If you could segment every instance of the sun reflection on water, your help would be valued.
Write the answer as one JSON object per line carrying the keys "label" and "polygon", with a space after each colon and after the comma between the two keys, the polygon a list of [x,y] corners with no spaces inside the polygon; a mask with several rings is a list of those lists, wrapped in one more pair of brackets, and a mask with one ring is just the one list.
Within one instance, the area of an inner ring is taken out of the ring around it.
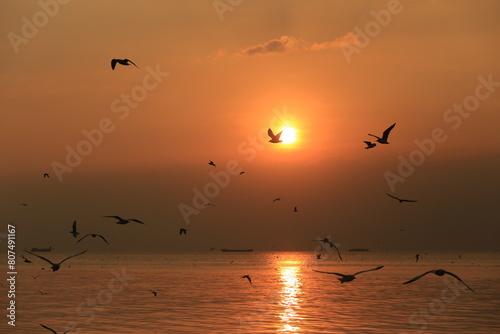
{"label": "sun reflection on water", "polygon": [[[280,311],[279,316],[282,322],[282,328],[278,329],[278,332],[285,333],[297,333],[300,329],[299,325],[300,325],[301,318],[298,313],[300,309],[300,300],[299,296],[301,292],[301,288],[299,268],[299,261],[287,261],[281,264],[284,265],[279,268],[280,274],[280,280],[282,284],[282,288],[280,291],[281,300],[280,305],[284,308]],[[293,264],[297,264],[294,267]]]}

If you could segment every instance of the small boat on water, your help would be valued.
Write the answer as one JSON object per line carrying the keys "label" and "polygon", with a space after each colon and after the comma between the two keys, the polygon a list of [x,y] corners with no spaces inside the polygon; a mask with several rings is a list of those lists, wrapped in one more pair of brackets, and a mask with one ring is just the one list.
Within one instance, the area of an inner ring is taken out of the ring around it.
{"label": "small boat on water", "polygon": [[221,249],[222,252],[253,252],[253,249]]}
{"label": "small boat on water", "polygon": [[50,252],[52,249],[51,245],[49,248],[37,248],[35,247],[31,248],[31,251],[34,252]]}
{"label": "small boat on water", "polygon": [[365,252],[369,251],[369,249],[363,248],[353,248],[348,250],[350,251],[348,252]]}

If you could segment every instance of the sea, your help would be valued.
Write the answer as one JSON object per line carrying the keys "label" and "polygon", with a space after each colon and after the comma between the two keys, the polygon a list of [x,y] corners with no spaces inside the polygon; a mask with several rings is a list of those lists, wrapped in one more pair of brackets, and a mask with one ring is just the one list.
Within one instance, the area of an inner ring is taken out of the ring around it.
{"label": "sea", "polygon": [[[64,262],[58,271],[52,272],[45,261],[25,254],[33,263],[25,263],[18,257],[15,275],[7,275],[7,260],[0,261],[6,277],[0,285],[3,312],[0,332],[24,334],[49,333],[41,324],[59,333],[83,333],[87,334],[114,333],[127,334],[166,333],[358,333],[362,334],[447,333],[500,333],[500,252],[480,252],[476,253],[438,252],[421,253],[417,263],[414,252],[344,252],[342,262],[335,253],[325,254],[319,260],[314,252],[271,252],[257,251],[246,253],[222,252],[216,249],[203,252],[140,253],[87,253]],[[450,275],[438,276],[431,273],[410,284],[402,284],[416,276],[433,269],[443,269],[459,276],[475,293]],[[314,270],[351,274],[383,265],[380,270],[362,273],[350,282],[341,283],[334,274],[319,273]],[[57,262],[72,254],[52,251],[39,254]],[[14,322],[8,317],[11,300],[15,301]],[[15,276],[14,288],[6,279]],[[13,287],[15,296],[7,297]]]}

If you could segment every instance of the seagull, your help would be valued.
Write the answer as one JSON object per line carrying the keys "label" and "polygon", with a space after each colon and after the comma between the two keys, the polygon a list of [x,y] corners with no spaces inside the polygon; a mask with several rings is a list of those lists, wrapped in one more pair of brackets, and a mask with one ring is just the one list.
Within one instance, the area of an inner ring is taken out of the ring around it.
{"label": "seagull", "polygon": [[86,237],[91,236],[94,238],[98,236],[99,237],[109,245],[109,244],[105,238],[101,235],[100,234],[96,234],[92,233],[93,234],[88,234],[83,237],[77,241],[77,243],[81,241],[86,238]]}
{"label": "seagull", "polygon": [[21,257],[25,263],[32,263],[32,261],[31,261],[25,257],[23,256],[25,255],[21,255]]}
{"label": "seagull", "polygon": [[366,149],[370,149],[376,146],[376,143],[373,143],[369,141],[364,141],[364,143],[368,146],[366,147],[364,148]]}
{"label": "seagull", "polygon": [[74,221],[72,225],[72,231],[68,232],[72,234],[74,238],[75,238],[81,233],[77,232],[76,225],[76,221]]}
{"label": "seagull", "polygon": [[416,261],[417,263],[418,261],[420,256],[421,255],[417,254],[415,255]]}
{"label": "seagull", "polygon": [[385,266],[380,266],[372,269],[361,271],[351,275],[347,275],[339,273],[329,272],[314,270],[313,271],[322,273],[338,275],[341,278],[338,278],[341,283],[353,281],[356,277],[355,276],[361,273],[378,270],[384,267]]}
{"label": "seagull", "polygon": [[208,164],[212,166],[216,167],[216,164],[212,161],[210,160]]}
{"label": "seagull", "polygon": [[298,212],[297,206],[295,206],[293,212]]}
{"label": "seagull", "polygon": [[245,173],[246,172],[242,171],[238,174],[241,175]]}
{"label": "seagull", "polygon": [[61,264],[67,260],[73,257],[75,257],[82,254],[86,252],[86,251],[70,256],[64,259],[58,263],[54,263],[46,258],[26,250],[23,250],[26,252],[37,257],[51,264],[51,268],[53,272],[54,272],[60,269]]}
{"label": "seagull", "polygon": [[338,254],[340,261],[343,261],[339,250],[335,244],[327,238],[326,238],[318,240],[319,239],[312,240],[315,241],[323,242],[323,244],[328,243],[332,249],[333,246],[336,250]]}
{"label": "seagull", "polygon": [[277,201],[280,201],[282,199],[280,198],[275,198],[273,201],[273,203]]}
{"label": "seagull", "polygon": [[383,132],[383,134],[382,138],[372,134],[367,134],[369,135],[377,138],[377,142],[381,144],[389,144],[389,142],[387,140],[391,130],[393,129],[396,124],[395,122],[393,125],[392,125]]}
{"label": "seagull", "polygon": [[179,234],[182,235],[183,234],[187,235],[187,229],[183,228],[180,228]]}
{"label": "seagull", "polygon": [[102,217],[114,218],[119,220],[115,223],[118,224],[124,225],[130,223],[131,221],[136,222],[142,224],[146,224],[136,219],[124,219],[118,216],[104,216]]}
{"label": "seagull", "polygon": [[44,173],[43,177],[45,178],[49,178],[50,177],[48,173]]}
{"label": "seagull", "polygon": [[268,130],[268,134],[271,139],[269,142],[274,143],[280,143],[283,141],[279,139],[282,133],[282,131],[275,135],[274,135],[273,131],[269,128]]}
{"label": "seagull", "polygon": [[470,290],[474,292],[476,292],[471,288],[456,275],[450,272],[446,271],[442,269],[437,269],[435,270],[431,270],[424,273],[408,281],[403,283],[403,284],[407,284],[413,282],[430,273],[433,273],[438,276],[444,276],[442,275],[448,274],[454,277],[460,281],[462,283]]}
{"label": "seagull", "polygon": [[117,62],[118,63],[121,65],[128,66],[131,64],[132,64],[138,68],[137,65],[130,60],[128,59],[112,59],[111,62],[111,66],[114,71]]}
{"label": "seagull", "polygon": [[316,255],[316,259],[321,259],[321,254],[319,253],[317,254]]}
{"label": "seagull", "polygon": [[416,200],[401,199],[399,198],[386,193],[386,195],[397,200],[401,203],[406,202],[419,202]]}
{"label": "seagull", "polygon": [[247,278],[251,285],[252,284],[251,277],[249,275],[245,275],[240,278]]}
{"label": "seagull", "polygon": [[45,295],[49,293],[47,293],[43,292],[39,290],[37,290],[41,295]]}
{"label": "seagull", "polygon": [[148,290],[153,294],[154,294],[155,298],[157,296],[157,292],[152,290]]}
{"label": "seagull", "polygon": [[20,205],[28,207],[26,206],[29,206],[25,203],[20,203]]}
{"label": "seagull", "polygon": [[[44,324],[40,324],[42,327],[48,330],[49,330],[55,334],[59,334],[56,331],[48,327],[43,325]],[[77,327],[73,328],[64,332],[63,334],[64,334],[68,333],[72,331]]]}

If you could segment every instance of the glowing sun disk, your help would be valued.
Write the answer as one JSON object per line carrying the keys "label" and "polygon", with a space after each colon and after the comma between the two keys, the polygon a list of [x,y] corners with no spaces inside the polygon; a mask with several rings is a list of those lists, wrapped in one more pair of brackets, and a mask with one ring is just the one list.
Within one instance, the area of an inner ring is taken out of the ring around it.
{"label": "glowing sun disk", "polygon": [[285,127],[281,130],[283,131],[280,138],[283,142],[285,144],[290,144],[296,141],[296,130],[290,127]]}

